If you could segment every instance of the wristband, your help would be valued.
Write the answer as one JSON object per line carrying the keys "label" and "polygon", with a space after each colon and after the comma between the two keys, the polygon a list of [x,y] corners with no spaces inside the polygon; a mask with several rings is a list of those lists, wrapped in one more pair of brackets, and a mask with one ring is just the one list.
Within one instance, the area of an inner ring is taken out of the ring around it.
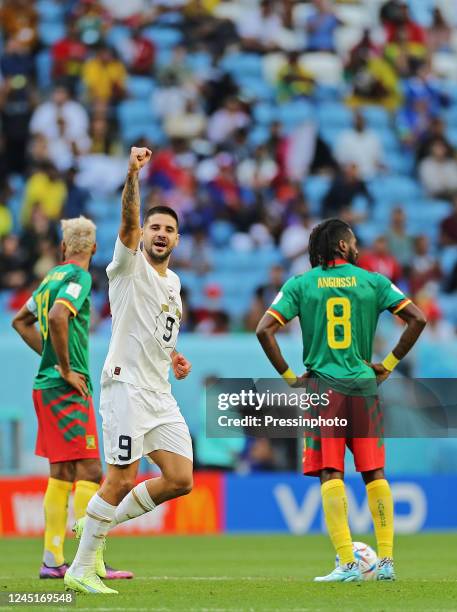
{"label": "wristband", "polygon": [[297,377],[290,367],[280,376],[288,383],[286,384],[292,385],[296,383],[297,381]]}
{"label": "wristband", "polygon": [[392,372],[398,364],[400,360],[396,358],[394,354],[391,351],[382,362],[382,364],[386,370]]}

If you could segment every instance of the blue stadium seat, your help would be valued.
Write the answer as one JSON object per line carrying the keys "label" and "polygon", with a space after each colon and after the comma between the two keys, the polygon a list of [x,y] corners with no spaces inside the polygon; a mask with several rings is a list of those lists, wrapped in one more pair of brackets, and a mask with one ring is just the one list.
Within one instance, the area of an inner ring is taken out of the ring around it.
{"label": "blue stadium seat", "polygon": [[151,26],[144,29],[144,35],[157,45],[159,47],[173,47],[177,45],[181,42],[182,38],[182,34],[178,29],[167,27],[161,27]]}
{"label": "blue stadium seat", "polygon": [[314,215],[320,215],[321,211],[321,203],[330,186],[331,181],[328,177],[315,175],[317,176],[308,176],[303,183],[303,189],[305,196],[309,203],[310,207],[310,212]]}
{"label": "blue stadium seat", "polygon": [[155,87],[155,83],[152,77],[140,76],[129,76],[127,83],[127,88],[128,92],[131,97],[136,99],[143,100],[148,104]]}
{"label": "blue stadium seat", "polygon": [[279,120],[279,112],[277,107],[272,104],[265,102],[259,102],[254,106],[253,113],[253,117],[256,122],[262,124],[269,124],[274,121]]}
{"label": "blue stadium seat", "polygon": [[275,91],[271,85],[263,79],[251,77],[247,78],[244,77],[237,80],[239,86],[241,90],[242,95],[247,98],[252,98],[262,100],[271,100],[274,96]]}
{"label": "blue stadium seat", "polygon": [[304,100],[302,101],[297,100],[283,104],[279,106],[279,120],[287,127],[298,125],[300,123],[309,120],[314,119],[314,108],[310,103]]}
{"label": "blue stadium seat", "polygon": [[42,42],[46,46],[51,46],[59,40],[64,37],[66,32],[64,23],[60,22],[46,21],[40,21],[38,26],[39,36]]}
{"label": "blue stadium seat", "polygon": [[63,23],[64,17],[64,6],[62,2],[58,2],[54,0],[39,0],[36,4],[36,8],[41,21],[53,22],[59,22]]}
{"label": "blue stadium seat", "polygon": [[368,126],[372,128],[380,129],[385,128],[389,128],[391,124],[390,115],[387,110],[381,107],[377,106],[365,106],[362,110],[365,119]]}
{"label": "blue stadium seat", "polygon": [[125,100],[119,104],[118,111],[118,118],[121,126],[125,126],[133,122],[133,123],[142,121],[146,123],[153,120],[153,113],[150,104],[146,104],[141,100]]}
{"label": "blue stadium seat", "polygon": [[270,134],[269,129],[265,126],[259,125],[249,130],[248,139],[250,144],[255,147],[265,143],[268,139]]}
{"label": "blue stadium seat", "polygon": [[233,234],[235,230],[233,226],[230,222],[221,220],[215,220],[211,225],[209,229],[209,235],[212,243],[215,247],[220,248],[228,246],[230,239]]}
{"label": "blue stadium seat", "polygon": [[318,118],[321,126],[331,127],[346,128],[351,126],[353,121],[353,113],[348,107],[341,103],[334,102],[334,103],[329,102],[320,105],[318,108]]}
{"label": "blue stadium seat", "polygon": [[111,46],[117,49],[121,46],[124,41],[130,38],[131,32],[127,26],[116,24],[111,27],[108,31],[106,35],[106,42]]}
{"label": "blue stadium seat", "polygon": [[407,199],[419,198],[423,196],[422,190],[419,184],[413,179],[409,177],[400,175],[381,175],[369,181],[369,189],[373,196],[380,201],[385,202],[401,202]]}
{"label": "blue stadium seat", "polygon": [[38,53],[36,57],[36,67],[38,84],[41,89],[47,90],[51,86],[52,82],[52,59],[51,54],[49,50],[45,49]]}
{"label": "blue stadium seat", "polygon": [[235,77],[246,77],[250,76],[258,78],[263,78],[262,60],[259,55],[251,53],[232,53],[224,57],[221,62],[221,67],[232,74]]}
{"label": "blue stadium seat", "polygon": [[210,70],[212,62],[211,56],[208,52],[200,51],[202,52],[189,53],[187,57],[187,62],[192,72],[198,74],[202,73],[206,73]]}

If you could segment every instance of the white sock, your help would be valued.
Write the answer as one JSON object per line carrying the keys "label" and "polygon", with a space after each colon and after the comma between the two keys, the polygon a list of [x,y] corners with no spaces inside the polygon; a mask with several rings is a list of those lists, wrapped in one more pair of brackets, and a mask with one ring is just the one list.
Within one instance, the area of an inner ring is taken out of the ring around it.
{"label": "white sock", "polygon": [[96,493],[91,499],[87,507],[84,528],[83,532],[75,558],[71,566],[70,571],[75,577],[80,578],[86,573],[94,571],[96,552],[112,525],[116,510],[116,507],[106,502]]}
{"label": "white sock", "polygon": [[146,486],[146,482],[142,482],[136,486],[123,499],[115,511],[114,524],[119,524],[142,515],[154,509],[156,505],[150,496]]}

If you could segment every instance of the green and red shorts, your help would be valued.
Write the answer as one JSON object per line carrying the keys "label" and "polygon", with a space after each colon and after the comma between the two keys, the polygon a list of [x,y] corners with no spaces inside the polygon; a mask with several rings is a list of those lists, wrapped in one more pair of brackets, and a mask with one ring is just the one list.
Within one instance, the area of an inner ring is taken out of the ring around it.
{"label": "green and red shorts", "polygon": [[64,384],[50,388],[33,390],[33,400],[38,420],[38,431],[35,451],[37,455],[48,458],[49,462],[53,463],[86,459],[99,459],[98,439],[92,397],[83,398],[70,385]]}
{"label": "green and red shorts", "polygon": [[305,436],[305,442],[303,456],[303,474],[311,476],[319,476],[321,470],[328,469],[344,472],[345,452],[347,447],[353,454],[355,467],[358,472],[364,472],[384,468],[385,462],[385,451],[382,426],[378,397],[351,396],[332,391],[330,405],[324,409],[319,411],[321,415],[327,419],[335,417],[344,418],[349,422],[346,431],[336,427],[323,427],[318,431],[308,431]]}

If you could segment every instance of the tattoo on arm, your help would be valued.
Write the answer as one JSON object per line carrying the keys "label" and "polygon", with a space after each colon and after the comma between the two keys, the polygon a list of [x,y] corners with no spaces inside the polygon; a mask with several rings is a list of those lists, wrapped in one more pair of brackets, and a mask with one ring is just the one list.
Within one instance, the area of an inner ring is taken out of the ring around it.
{"label": "tattoo on arm", "polygon": [[138,173],[128,173],[122,194],[122,224],[125,229],[136,229],[140,227],[140,197]]}

